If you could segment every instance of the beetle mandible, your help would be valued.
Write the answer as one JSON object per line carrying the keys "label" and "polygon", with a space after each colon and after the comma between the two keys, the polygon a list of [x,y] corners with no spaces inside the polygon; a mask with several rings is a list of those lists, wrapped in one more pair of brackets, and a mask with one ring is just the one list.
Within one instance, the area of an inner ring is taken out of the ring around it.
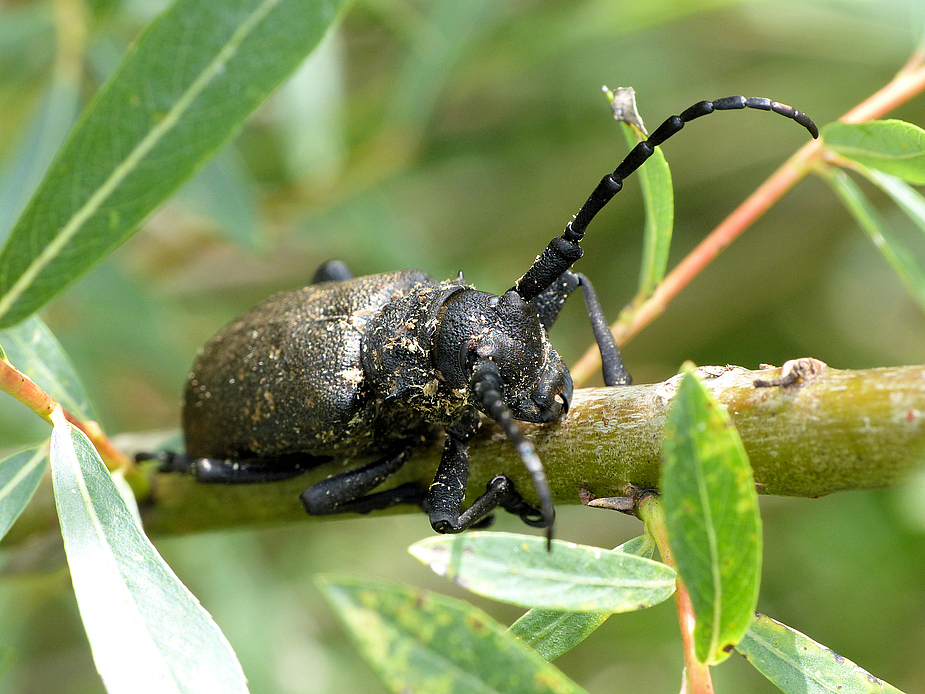
{"label": "beetle mandible", "polygon": [[[748,108],[773,111],[797,122],[818,138],[817,126],[804,113],[770,99],[736,96],[701,102],[666,120],[598,184],[580,210],[511,289],[500,296],[476,290],[459,277],[439,282],[417,269],[353,278],[343,263],[330,260],[318,269],[310,286],[276,295],[231,322],[202,348],[185,388],[182,422],[187,454],[161,453],[162,471],[186,470],[202,482],[245,483],[266,482],[293,477],[329,460],[360,455],[380,455],[375,462],[331,476],[305,489],[300,498],[308,514],[364,513],[405,503],[423,507],[437,533],[456,533],[488,519],[499,506],[551,534],[554,508],[542,463],[515,421],[548,423],[567,413],[573,389],[570,373],[546,337],[568,295],[580,286],[602,359],[603,381],[610,387],[631,382],[588,278],[569,269],[582,256],[581,241],[592,218],[622,189],[622,182],[649,158],[656,147],[681,130],[685,123],[715,111]],[[479,427],[482,413],[499,424],[531,475],[539,505],[527,503],[504,474],[496,475],[469,508],[462,510],[469,470],[467,443]],[[381,492],[372,491],[402,466],[418,442],[437,426],[446,433],[443,453],[432,486],[408,483]]]}

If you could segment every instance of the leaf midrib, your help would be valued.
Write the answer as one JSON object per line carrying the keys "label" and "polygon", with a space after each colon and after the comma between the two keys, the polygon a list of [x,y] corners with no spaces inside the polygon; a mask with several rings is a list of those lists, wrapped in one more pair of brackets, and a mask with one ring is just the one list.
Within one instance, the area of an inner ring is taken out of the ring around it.
{"label": "leaf midrib", "polygon": [[0,317],[5,315],[41,272],[61,251],[146,156],[180,120],[196,99],[222,71],[225,64],[234,56],[241,44],[269,13],[280,0],[264,0],[237,28],[200,74],[179,97],[174,104],[125,158],[68,221],[57,235],[27,267],[5,295],[0,298]]}

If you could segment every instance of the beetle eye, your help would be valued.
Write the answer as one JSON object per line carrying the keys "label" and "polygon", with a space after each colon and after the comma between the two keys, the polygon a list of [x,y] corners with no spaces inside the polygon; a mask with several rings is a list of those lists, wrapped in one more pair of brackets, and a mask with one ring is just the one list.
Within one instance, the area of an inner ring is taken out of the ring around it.
{"label": "beetle eye", "polygon": [[460,371],[466,378],[471,375],[469,367],[469,358],[471,353],[470,349],[472,346],[471,342],[467,341],[463,341],[460,345],[459,349],[458,360]]}

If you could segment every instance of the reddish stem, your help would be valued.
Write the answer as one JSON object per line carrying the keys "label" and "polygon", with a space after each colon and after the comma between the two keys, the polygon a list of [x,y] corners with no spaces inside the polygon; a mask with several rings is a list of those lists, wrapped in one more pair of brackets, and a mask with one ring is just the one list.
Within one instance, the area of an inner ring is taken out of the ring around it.
{"label": "reddish stem", "polygon": [[[24,404],[49,423],[53,424],[51,414],[58,404],[53,398],[33,381],[7,361],[0,359],[0,390],[6,392]],[[87,435],[110,470],[122,469],[128,472],[134,468],[134,463],[111,442],[96,422],[90,421],[85,422],[62,408],[65,418]]]}
{"label": "reddish stem", "polygon": [[[688,592],[679,574],[676,580],[675,602],[678,613],[685,663],[686,679],[691,688],[682,690],[691,694],[714,694],[709,666],[697,660],[694,639],[694,629],[696,622],[693,606]],[[644,522],[649,533],[654,539],[664,563],[673,568],[678,569],[668,540],[663,508],[657,496],[651,494],[638,503],[638,515]]]}

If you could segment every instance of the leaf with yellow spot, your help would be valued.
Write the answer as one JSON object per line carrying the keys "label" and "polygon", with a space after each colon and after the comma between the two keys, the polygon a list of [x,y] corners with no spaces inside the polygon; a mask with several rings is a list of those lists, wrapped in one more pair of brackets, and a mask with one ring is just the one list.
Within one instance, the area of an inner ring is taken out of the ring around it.
{"label": "leaf with yellow spot", "polygon": [[404,694],[580,694],[584,691],[557,669],[506,632],[505,628],[481,611],[464,602],[437,594],[374,578],[326,575],[316,578],[319,587],[357,645],[360,652],[391,691]]}

